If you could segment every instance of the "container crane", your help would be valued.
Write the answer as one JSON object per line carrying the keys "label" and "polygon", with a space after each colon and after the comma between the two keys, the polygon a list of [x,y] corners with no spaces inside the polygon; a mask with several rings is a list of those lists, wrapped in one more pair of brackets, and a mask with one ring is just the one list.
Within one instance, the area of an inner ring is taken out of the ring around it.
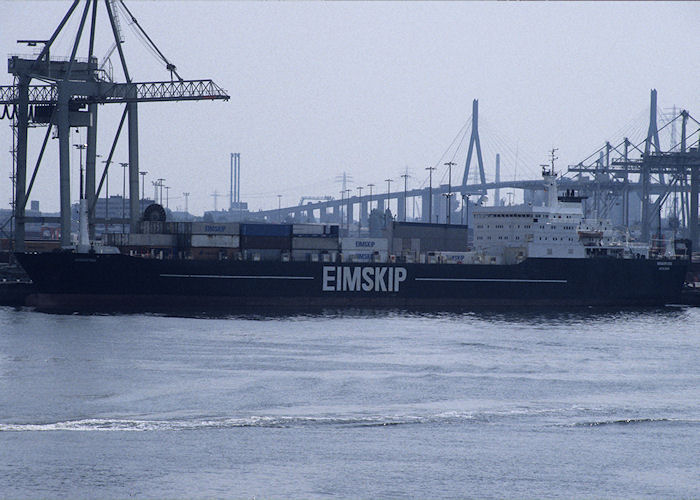
{"label": "container crane", "polygon": [[[93,54],[97,22],[98,0],[75,0],[49,39],[33,41],[45,45],[36,58],[9,57],[8,67],[15,80],[14,85],[0,87],[0,118],[7,117],[13,120],[15,165],[14,208],[15,232],[15,250],[23,252],[25,233],[25,208],[53,126],[57,126],[59,143],[59,169],[61,246],[70,245],[71,216],[70,205],[70,127],[87,127],[87,144],[85,185],[90,233],[94,238],[95,206],[125,121],[127,121],[129,157],[129,220],[131,231],[138,231],[139,211],[138,111],[138,103],[154,102],[208,100],[228,100],[230,96],[211,80],[185,80],[178,74],[176,66],[166,58],[141,26],[122,0],[104,0],[104,5],[125,81],[117,84],[102,68]],[[122,39],[116,8],[123,9],[148,45],[157,53],[171,77],[170,81],[135,82],[131,78],[122,46]],[[125,108],[115,135],[99,184],[96,190],[96,147],[98,106],[102,104],[124,104]],[[69,60],[50,59],[50,48],[82,1],[84,6]],[[28,188],[27,183],[27,165],[28,131],[31,125],[48,127]],[[88,59],[77,59],[76,54],[86,24],[90,26]],[[44,85],[30,85],[33,79],[44,81]]]}

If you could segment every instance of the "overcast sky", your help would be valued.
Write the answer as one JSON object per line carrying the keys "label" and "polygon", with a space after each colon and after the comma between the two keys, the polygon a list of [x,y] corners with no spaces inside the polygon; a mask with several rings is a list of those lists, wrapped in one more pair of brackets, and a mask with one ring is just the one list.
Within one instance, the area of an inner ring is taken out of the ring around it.
{"label": "overcast sky", "polygon": [[[151,194],[150,181],[162,176],[171,187],[170,208],[184,207],[183,191],[191,192],[189,210],[199,214],[214,207],[213,191],[229,192],[229,152],[241,152],[242,176],[241,196],[253,209],[277,207],[277,194],[283,195],[283,205],[296,204],[302,195],[341,195],[336,178],[345,170],[354,180],[350,187],[374,183],[386,190],[386,177],[397,178],[407,168],[413,175],[408,188],[426,184],[425,166],[437,164],[471,114],[473,99],[479,98],[481,138],[488,178],[492,179],[495,152],[503,154],[503,176],[533,179],[553,146],[558,148],[560,167],[580,161],[608,140],[620,140],[619,132],[643,133],[651,87],[658,90],[660,108],[671,109],[674,105],[700,115],[700,67],[697,49],[700,45],[700,8],[696,2],[588,3],[450,3],[392,2],[386,3],[127,1],[127,6],[185,79],[212,79],[232,95],[229,102],[148,103],[140,105],[140,162]],[[62,1],[37,2],[0,0],[0,46],[5,54],[32,52],[14,43],[19,38],[48,38],[71,3]],[[125,17],[121,18],[130,73],[135,81],[166,80],[170,77],[161,64],[146,51]],[[40,199],[43,211],[58,209],[58,142],[52,140],[30,199]],[[0,123],[1,206],[9,207],[12,138],[8,119]],[[120,105],[100,106],[98,151],[106,157],[118,120]],[[76,14],[53,50],[52,55],[68,55],[79,18]],[[96,53],[101,58],[111,45],[104,7],[100,1],[101,35]],[[44,130],[32,130],[28,165],[33,168]],[[111,175],[110,194],[121,194],[122,174],[118,166]],[[465,157],[458,156],[452,183],[459,182]],[[125,136],[114,161],[128,161]],[[117,79],[123,81],[116,56],[112,58]],[[85,142],[85,131],[70,139],[75,143]],[[446,181],[442,166],[435,182]],[[5,72],[0,79],[5,86],[12,81]],[[77,173],[77,151],[71,171]],[[219,209],[229,201],[219,198]]]}

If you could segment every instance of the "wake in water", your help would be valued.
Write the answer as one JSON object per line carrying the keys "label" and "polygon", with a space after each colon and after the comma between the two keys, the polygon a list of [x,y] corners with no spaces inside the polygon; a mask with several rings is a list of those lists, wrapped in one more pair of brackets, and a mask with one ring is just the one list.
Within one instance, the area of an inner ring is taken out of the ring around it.
{"label": "wake in water", "polygon": [[689,425],[700,425],[700,420],[699,420],[665,418],[631,418],[627,419],[622,419],[582,422],[573,423],[568,425],[572,427],[591,427],[627,425],[656,424]]}
{"label": "wake in water", "polygon": [[0,423],[0,432],[53,431],[179,431],[213,429],[226,429],[248,427],[285,428],[308,426],[323,426],[327,425],[348,426],[386,426],[418,424],[443,421],[468,420],[474,419],[471,415],[444,414],[430,417],[424,417],[407,415],[399,416],[379,416],[345,417],[332,416],[322,417],[290,416],[254,416],[242,418],[231,418],[176,420],[101,419],[85,419],[48,423]]}
{"label": "wake in water", "polygon": [[[513,409],[493,412],[444,412],[431,415],[379,415],[357,416],[263,416],[179,419],[120,419],[98,418],[71,420],[48,423],[0,423],[0,432],[97,431],[143,432],[150,431],[183,431],[246,428],[289,428],[323,426],[364,427],[375,427],[430,424],[443,425],[478,424],[497,424],[515,420],[521,423],[523,419],[536,418],[571,419],[570,409]],[[700,420],[665,418],[617,418],[608,420],[596,420],[561,423],[554,423],[560,427],[598,427],[612,425],[656,424],[685,425],[700,425]],[[539,421],[532,424],[552,425],[552,421],[546,422]]]}

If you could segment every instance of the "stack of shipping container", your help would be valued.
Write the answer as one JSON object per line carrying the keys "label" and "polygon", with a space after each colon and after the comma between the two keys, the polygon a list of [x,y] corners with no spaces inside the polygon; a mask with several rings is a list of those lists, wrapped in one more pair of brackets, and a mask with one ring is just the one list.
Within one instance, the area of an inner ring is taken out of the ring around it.
{"label": "stack of shipping container", "polygon": [[339,249],[339,229],[337,225],[310,224],[291,224],[292,240],[291,259],[295,261],[330,262],[337,261]]}
{"label": "stack of shipping container", "polygon": [[106,233],[102,241],[107,245],[117,247],[122,253],[160,258],[179,258],[201,260],[225,260],[323,262],[387,262],[462,263],[471,262],[472,257],[466,250],[466,227],[445,228],[440,225],[405,223],[395,225],[394,238],[345,237],[340,239],[338,225],[306,223],[292,224],[195,222],[158,222],[146,221],[141,223],[140,233]]}
{"label": "stack of shipping container", "polygon": [[248,260],[279,261],[283,259],[283,255],[288,256],[291,250],[291,225],[245,223],[241,225],[240,229],[241,233],[240,244],[240,248],[243,259]]}
{"label": "stack of shipping container", "polygon": [[344,261],[353,262],[387,262],[389,257],[388,252],[388,240],[385,238],[370,238],[346,237],[341,239],[341,250]]}
{"label": "stack of shipping container", "polygon": [[310,224],[221,223],[203,222],[147,222],[141,223],[141,233],[110,233],[105,235],[106,244],[119,247],[124,253],[162,257],[192,258],[198,260],[212,260],[235,259],[262,261],[335,261],[338,257],[339,248],[338,225]]}
{"label": "stack of shipping container", "polygon": [[[184,256],[199,260],[219,260],[240,258],[240,223],[233,223],[190,222],[192,223],[177,223],[178,234],[182,243],[181,247],[186,251]],[[188,224],[184,228],[181,224]]]}

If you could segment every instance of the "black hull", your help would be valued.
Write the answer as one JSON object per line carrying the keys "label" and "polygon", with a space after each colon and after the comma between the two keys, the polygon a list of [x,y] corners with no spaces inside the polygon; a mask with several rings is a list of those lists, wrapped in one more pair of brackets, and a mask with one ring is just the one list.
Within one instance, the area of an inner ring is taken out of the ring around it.
{"label": "black hull", "polygon": [[517,265],[413,264],[406,263],[388,264],[168,260],[146,259],[121,255],[85,255],[70,253],[48,253],[44,254],[17,254],[18,259],[36,285],[37,292],[28,297],[27,305],[48,308],[104,309],[116,307],[135,308],[250,308],[359,307],[452,309],[485,306],[643,306],[679,303],[687,264],[683,261],[622,260],[612,259],[529,259]]}

